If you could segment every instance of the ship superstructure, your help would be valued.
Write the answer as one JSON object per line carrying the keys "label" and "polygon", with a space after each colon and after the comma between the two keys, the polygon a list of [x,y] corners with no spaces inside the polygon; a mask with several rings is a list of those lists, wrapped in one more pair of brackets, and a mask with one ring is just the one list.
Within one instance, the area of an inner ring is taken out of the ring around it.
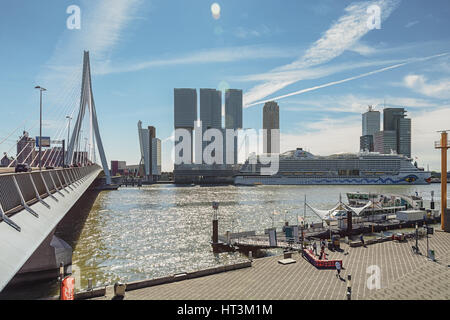
{"label": "ship superstructure", "polygon": [[273,175],[263,175],[260,169],[268,165],[261,164],[258,156],[255,164],[247,160],[235,178],[235,184],[248,185],[268,184],[281,185],[314,184],[346,184],[365,185],[369,184],[392,185],[429,184],[432,173],[423,170],[412,163],[412,159],[396,154],[381,154],[373,152],[348,153],[336,154],[328,156],[317,156],[299,148],[279,155],[279,168],[277,173]]}

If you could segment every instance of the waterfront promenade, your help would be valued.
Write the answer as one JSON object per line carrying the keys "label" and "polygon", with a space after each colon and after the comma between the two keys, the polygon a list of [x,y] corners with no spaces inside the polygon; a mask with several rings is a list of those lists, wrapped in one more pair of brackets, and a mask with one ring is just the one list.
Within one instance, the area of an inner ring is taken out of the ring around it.
{"label": "waterfront promenade", "polygon": [[[317,299],[334,300],[346,300],[346,282],[337,278],[335,270],[318,270],[298,254],[292,256],[298,262],[288,265],[282,265],[277,262],[283,257],[270,257],[254,260],[252,267],[203,277],[149,287],[127,292],[125,299],[138,299],[163,300],[167,299],[188,300],[206,299],[217,300],[251,299],[284,300],[313,300]],[[345,280],[348,274],[352,274],[352,299],[387,299],[391,300],[404,299],[441,299],[450,300],[450,234],[437,231],[429,239],[430,246],[436,253],[437,262],[431,262],[424,256],[413,254],[411,247],[415,242],[412,240],[402,243],[391,241],[362,247],[352,248],[343,244],[344,253],[330,252],[329,259],[338,258],[343,260],[344,270],[340,273]],[[376,264],[380,269],[380,289],[369,289],[366,282],[370,276],[366,268]],[[426,249],[426,238],[419,240],[419,247],[423,253]],[[96,299],[112,299],[109,295]]]}

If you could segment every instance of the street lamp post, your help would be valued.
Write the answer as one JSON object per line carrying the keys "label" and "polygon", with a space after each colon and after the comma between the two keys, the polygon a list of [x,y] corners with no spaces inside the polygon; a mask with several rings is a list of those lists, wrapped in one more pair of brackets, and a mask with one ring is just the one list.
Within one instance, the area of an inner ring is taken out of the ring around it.
{"label": "street lamp post", "polygon": [[41,158],[42,144],[42,92],[47,90],[45,88],[38,86],[36,86],[35,89],[39,89],[40,93],[40,124],[39,143],[39,169],[41,172],[42,168]]}
{"label": "street lamp post", "polygon": [[[68,116],[66,116],[66,119],[68,119],[68,126],[67,141],[67,148],[69,148],[70,138],[70,124],[72,117]],[[67,166],[68,164],[68,160],[66,164]]]}
{"label": "street lamp post", "polygon": [[87,143],[88,139],[87,137],[83,138],[85,139],[85,151],[83,153],[83,165],[86,166],[87,164],[88,153],[87,152]]}

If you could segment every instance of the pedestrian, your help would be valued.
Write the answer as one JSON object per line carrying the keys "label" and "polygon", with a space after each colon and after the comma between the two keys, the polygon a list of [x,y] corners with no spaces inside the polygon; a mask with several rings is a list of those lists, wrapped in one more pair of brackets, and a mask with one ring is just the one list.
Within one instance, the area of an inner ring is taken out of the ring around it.
{"label": "pedestrian", "polygon": [[315,255],[317,256],[317,245],[315,241],[314,240],[313,246],[313,250]]}
{"label": "pedestrian", "polygon": [[322,241],[321,246],[320,258],[319,258],[320,260],[325,259],[325,246],[323,242]]}
{"label": "pedestrian", "polygon": [[341,263],[338,261],[336,261],[335,266],[337,271],[336,278],[337,276],[340,280],[341,276],[340,278],[341,267]]}
{"label": "pedestrian", "polygon": [[365,247],[365,244],[363,234],[361,234],[360,239],[361,242],[364,247]]}

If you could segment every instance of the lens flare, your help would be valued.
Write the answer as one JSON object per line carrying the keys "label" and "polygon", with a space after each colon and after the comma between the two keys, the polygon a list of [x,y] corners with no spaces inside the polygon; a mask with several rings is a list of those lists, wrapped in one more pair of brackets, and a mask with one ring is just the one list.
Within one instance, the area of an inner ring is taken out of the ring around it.
{"label": "lens flare", "polygon": [[213,3],[211,6],[211,10],[213,18],[216,19],[216,20],[220,18],[221,8],[219,4],[217,3]]}
{"label": "lens flare", "polygon": [[219,84],[217,89],[223,92],[227,91],[226,90],[230,89],[230,87],[229,83],[225,81],[221,81]]}

